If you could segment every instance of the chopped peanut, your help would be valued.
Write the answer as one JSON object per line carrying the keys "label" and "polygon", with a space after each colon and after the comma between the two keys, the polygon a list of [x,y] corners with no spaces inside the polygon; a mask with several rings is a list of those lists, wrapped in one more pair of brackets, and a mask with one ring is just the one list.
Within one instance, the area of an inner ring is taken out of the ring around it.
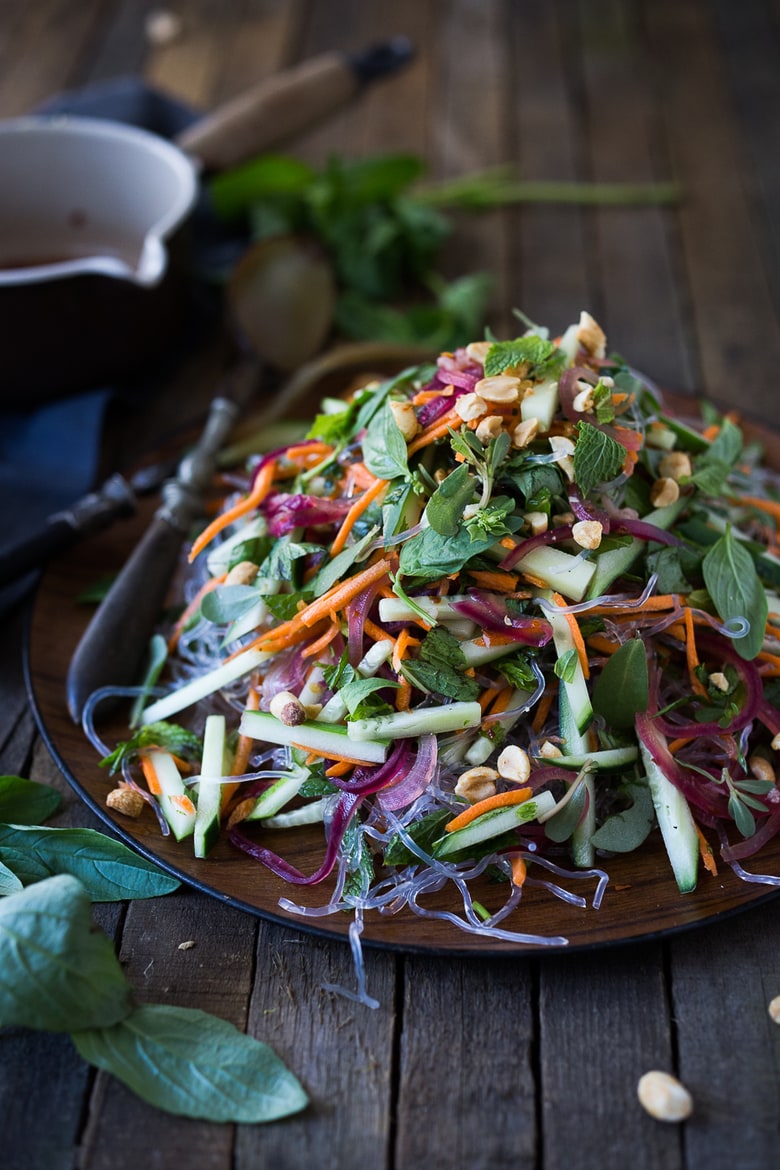
{"label": "chopped peanut", "polygon": [[463,798],[471,805],[496,794],[496,782],[500,775],[495,769],[485,766],[480,766],[469,769],[460,775],[454,789],[455,794]]}
{"label": "chopped peanut", "polygon": [[503,427],[503,419],[498,415],[488,415],[480,421],[476,428],[476,436],[485,446],[500,434]]}
{"label": "chopped peanut", "polygon": [[713,672],[708,677],[709,684],[718,690],[725,693],[729,690],[729,683],[727,677],[721,672]]}
{"label": "chopped peanut", "polygon": [[606,336],[603,330],[588,312],[582,311],[580,315],[579,326],[577,330],[577,339],[588,353],[598,358],[604,358],[606,353]]}
{"label": "chopped peanut", "polygon": [[476,393],[468,393],[461,396],[456,400],[454,408],[459,417],[466,422],[475,420],[483,417],[489,411],[486,402]]}
{"label": "chopped peanut", "polygon": [[552,518],[552,524],[554,528],[573,525],[575,521],[575,516],[573,512],[569,511],[565,511],[555,515]]}
{"label": "chopped peanut", "polygon": [[768,1011],[773,1022],[780,1024],[780,994],[771,1000],[768,1006]]}
{"label": "chopped peanut", "polygon": [[748,766],[751,774],[756,780],[767,781],[774,784],[776,780],[775,770],[769,760],[757,754],[750,757],[748,761]]}
{"label": "chopped peanut", "polygon": [[558,457],[557,461],[558,465],[570,482],[574,482],[574,463],[573,459],[574,449],[574,444],[572,440],[565,436],[551,436],[549,439],[550,446],[553,451]]}
{"label": "chopped peanut", "polygon": [[108,792],[106,799],[107,807],[128,817],[136,818],[141,815],[145,803],[141,794],[128,787],[120,787]]}
{"label": "chopped peanut", "polygon": [[519,423],[514,429],[512,433],[512,442],[515,447],[523,448],[529,445],[539,432],[539,419],[532,417]]}
{"label": "chopped peanut", "polygon": [[531,769],[530,758],[525,750],[516,745],[509,745],[502,750],[497,762],[497,768],[500,776],[504,779],[523,784],[529,779]]}
{"label": "chopped peanut", "polygon": [[270,703],[269,712],[287,726],[296,726],[306,721],[307,714],[306,709],[297,696],[289,691],[281,691],[274,696]]}
{"label": "chopped peanut", "polygon": [[497,375],[479,380],[475,387],[475,391],[481,398],[493,403],[510,404],[519,400],[520,394],[520,378],[513,375]]}
{"label": "chopped peanut", "polygon": [[693,1102],[690,1093],[678,1080],[669,1074],[658,1070],[653,1070],[644,1074],[639,1080],[637,1090],[639,1101],[648,1113],[658,1120],[673,1122],[685,1120],[692,1114]]}
{"label": "chopped peanut", "polygon": [[542,512],[529,512],[523,514],[523,520],[530,530],[532,535],[539,535],[548,530],[548,517],[546,513]]}
{"label": "chopped peanut", "polygon": [[601,542],[603,531],[603,525],[598,521],[585,520],[576,522],[572,527],[572,536],[574,540],[580,547],[591,550],[598,548]]}
{"label": "chopped peanut", "polygon": [[680,493],[679,484],[673,479],[668,477],[664,477],[656,480],[652,486],[650,494],[650,499],[653,506],[660,508],[674,503],[679,499]]}
{"label": "chopped peanut", "polygon": [[559,758],[564,754],[559,747],[548,740],[546,740],[541,745],[539,749],[539,754],[540,758],[551,759]]}
{"label": "chopped peanut", "polygon": [[577,384],[578,392],[573,399],[572,404],[573,409],[580,413],[592,410],[594,405],[594,401],[593,386],[586,382],[578,381]]}
{"label": "chopped peanut", "polygon": [[780,751],[780,733],[779,733],[773,737],[770,745],[774,751]]}
{"label": "chopped peanut", "polygon": [[473,360],[483,364],[488,352],[494,343],[489,341],[470,342],[466,347],[466,355]]}
{"label": "chopped peanut", "polygon": [[231,568],[225,579],[224,585],[251,585],[254,581],[258,572],[258,565],[250,561],[242,561]]}
{"label": "chopped peanut", "polygon": [[671,451],[663,456],[659,462],[659,476],[670,478],[678,482],[683,478],[692,476],[692,466],[690,457],[687,453],[679,451]]}
{"label": "chopped peanut", "polygon": [[392,400],[388,404],[399,430],[407,442],[416,436],[420,429],[414,407],[411,402],[403,402]]}

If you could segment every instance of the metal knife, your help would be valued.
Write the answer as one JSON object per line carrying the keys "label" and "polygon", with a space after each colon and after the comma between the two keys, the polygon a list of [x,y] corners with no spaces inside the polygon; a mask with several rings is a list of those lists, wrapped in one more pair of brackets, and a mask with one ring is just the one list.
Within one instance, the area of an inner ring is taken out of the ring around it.
{"label": "metal knife", "polygon": [[[105,685],[122,686],[138,682],[149,642],[180,556],[183,542],[191,524],[202,512],[204,492],[212,478],[218,453],[233,426],[250,391],[249,380],[245,371],[230,398],[221,396],[213,400],[206,425],[197,444],[180,463],[175,477],[163,484],[161,505],[155,513],[150,525],[121,571],[86,629],[71,661],[66,682],[67,705],[73,721],[79,722],[87,699],[93,691]],[[250,388],[255,387],[257,367]]]}

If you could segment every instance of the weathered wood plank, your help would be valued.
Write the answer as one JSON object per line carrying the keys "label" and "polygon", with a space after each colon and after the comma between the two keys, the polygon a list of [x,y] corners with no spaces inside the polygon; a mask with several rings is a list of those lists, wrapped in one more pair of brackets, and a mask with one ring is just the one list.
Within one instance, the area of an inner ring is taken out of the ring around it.
{"label": "weathered wood plank", "polygon": [[[510,6],[509,51],[513,62],[522,62],[521,72],[511,71],[507,95],[510,121],[508,159],[526,180],[573,180],[585,178],[580,140],[578,107],[574,92],[572,33],[557,6],[543,0]],[[597,278],[589,262],[586,217],[578,207],[528,206],[509,212],[508,303],[525,311],[535,322],[549,327],[555,336],[588,307],[597,314]]]}
{"label": "weathered wood plank", "polygon": [[485,1170],[503,1165],[529,1170],[540,1164],[536,1116],[534,1051],[534,968],[530,961],[483,962],[409,958],[406,962],[399,1069],[396,1164],[404,1170],[448,1170],[452,1167]]}
{"label": "weathered wood plank", "polygon": [[[674,211],[650,207],[625,208],[613,207],[593,211],[604,312],[603,325],[614,348],[629,355],[633,364],[665,386],[691,390],[697,382],[689,362],[690,349],[683,331],[683,301],[671,255]],[[634,6],[614,0],[582,0],[578,8],[586,129],[590,176],[596,181],[633,183],[668,179],[654,157],[653,144],[658,138],[657,114],[651,77]]]}
{"label": "weathered wood plank", "polygon": [[[780,925],[777,902],[741,915],[731,921],[679,937],[671,943],[671,984],[680,1076],[694,1098],[694,1114],[685,1127],[685,1165],[691,1170],[707,1165],[708,1170],[764,1170],[777,1165],[780,1154],[780,1030],[766,1011],[770,1000],[780,993]],[[760,865],[752,864],[750,870],[760,871]]]}
{"label": "weathered wood plank", "polygon": [[89,50],[90,41],[101,14],[101,0],[86,0],[76,6],[65,0],[44,0],[31,5],[19,5],[25,20],[14,29],[13,49],[7,55],[0,73],[0,112],[5,116],[19,115],[28,112],[55,92],[71,85],[78,73],[82,55]]}
{"label": "weathered wood plank", "polygon": [[389,953],[365,951],[367,990],[381,1005],[374,1010],[322,989],[323,982],[354,989],[355,977],[349,948],[261,922],[257,950],[258,970],[254,985],[248,1025],[250,1032],[267,1041],[301,1078],[311,1103],[303,1113],[279,1126],[238,1128],[236,1144],[236,1170],[296,1170],[304,1166],[316,1166],[320,1170],[381,1170],[390,1165],[388,1153],[392,1103],[395,960]]}
{"label": "weathered wood plank", "polygon": [[544,1136],[544,1170],[588,1170],[596,1165],[603,1170],[624,1170],[628,1164],[635,1170],[674,1170],[682,1165],[679,1131],[674,1127],[662,1126],[645,1114],[637,1101],[636,1088],[640,1075],[653,1068],[671,1070],[672,1042],[666,1003],[666,990],[658,944],[541,961],[540,1005],[540,1070],[541,1120]]}
{"label": "weathered wood plank", "polygon": [[713,12],[711,6],[657,1],[645,6],[644,17],[656,70],[673,168],[687,195],[679,216],[682,245],[690,288],[704,392],[723,405],[738,405],[752,415],[780,425],[780,407],[769,372],[777,369],[780,362],[780,327],[770,293],[766,266],[745,193],[743,149],[713,26]]}

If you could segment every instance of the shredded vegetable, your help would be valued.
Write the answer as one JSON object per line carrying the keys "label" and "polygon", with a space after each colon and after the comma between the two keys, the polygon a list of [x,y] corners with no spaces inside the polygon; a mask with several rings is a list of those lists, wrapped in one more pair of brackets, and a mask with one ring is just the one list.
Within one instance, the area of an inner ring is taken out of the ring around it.
{"label": "shredded vegetable", "polygon": [[[125,781],[144,786],[154,810],[171,715],[196,732],[215,710],[228,716],[224,785],[215,834],[278,874],[280,902],[289,912],[312,917],[352,909],[351,945],[358,955],[366,915],[400,913],[443,917],[454,929],[536,945],[565,945],[565,938],[530,935],[523,931],[523,895],[535,885],[577,907],[587,900],[569,889],[574,878],[586,881],[592,906],[600,905],[612,854],[638,850],[659,829],[682,897],[726,864],[746,881],[780,885],[780,878],[742,868],[780,829],[780,798],[774,770],[780,738],[780,487],[733,420],[708,409],[702,423],[670,415],[655,388],[607,348],[601,327],[585,313],[555,341],[537,327],[510,341],[480,341],[324,404],[305,441],[247,464],[246,485],[192,543],[182,621],[173,626],[167,690],[147,705],[121,762]],[[289,832],[323,833],[315,872],[303,873],[278,853],[281,826]],[[287,897],[284,889],[322,883],[327,891],[315,906]],[[198,820],[198,784],[187,782],[185,828]],[[460,910],[435,910],[430,894],[450,886]],[[285,785],[283,809],[268,784]],[[273,807],[273,847],[263,823]],[[360,966],[358,998],[370,1003]],[[277,780],[258,779],[263,764]]]}

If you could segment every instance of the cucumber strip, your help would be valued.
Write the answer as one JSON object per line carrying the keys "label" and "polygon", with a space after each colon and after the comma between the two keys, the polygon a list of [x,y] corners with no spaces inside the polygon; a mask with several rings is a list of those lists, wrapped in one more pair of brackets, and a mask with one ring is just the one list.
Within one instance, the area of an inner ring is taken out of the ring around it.
{"label": "cucumber strip", "polygon": [[297,795],[304,780],[308,778],[310,772],[307,768],[299,766],[293,766],[288,775],[279,778],[264,791],[257,799],[252,810],[245,819],[249,821],[263,820],[278,813],[285,805]]}
{"label": "cucumber strip", "polygon": [[378,609],[380,622],[395,622],[413,620],[419,616],[419,609],[436,621],[452,619],[460,620],[462,616],[453,607],[457,601],[472,601],[467,595],[452,595],[446,598],[437,598],[425,597],[415,598],[415,609],[401,598],[393,597],[380,597]]}
{"label": "cucumber strip", "polygon": [[554,379],[546,379],[530,388],[523,396],[520,406],[522,420],[527,421],[534,418],[538,420],[540,431],[544,432],[549,431],[559,403],[558,381]]}
{"label": "cucumber strip", "polygon": [[221,543],[214,546],[207,555],[207,565],[210,576],[218,576],[227,571],[234,551],[243,543],[267,533],[267,522],[264,516],[257,516],[241,526]]}
{"label": "cucumber strip", "polygon": [[[539,596],[548,602],[549,606],[540,607],[552,627],[554,644],[559,659],[573,652],[576,656],[573,677],[568,681],[561,681],[561,692],[565,692],[568,702],[566,712],[571,714],[577,732],[582,733],[589,725],[593,717],[593,709],[589,691],[569,623],[565,615],[557,611],[550,591],[541,591]],[[571,725],[563,728],[563,711],[561,717],[561,732],[568,746],[571,737]],[[578,750],[570,746],[570,750]]]}
{"label": "cucumber strip", "polygon": [[555,800],[549,792],[544,791],[537,794],[532,798],[520,804],[507,806],[489,811],[478,817],[464,828],[453,831],[435,842],[432,849],[432,855],[436,858],[441,859],[469,849],[493,837],[499,836],[521,825],[554,808]]}
{"label": "cucumber strip", "polygon": [[348,736],[345,726],[324,724],[318,721],[309,721],[296,726],[287,726],[268,712],[244,711],[239,727],[239,733],[258,740],[285,746],[298,746],[304,749],[315,751],[328,758],[331,753],[333,758],[346,757],[365,763],[383,763],[386,757],[389,745],[377,739],[359,743]]}
{"label": "cucumber strip", "polygon": [[590,586],[597,567],[594,562],[552,546],[542,546],[533,549],[517,562],[515,567],[522,572],[526,572],[543,581],[551,588],[575,602],[582,600]]}
{"label": "cucumber strip", "polygon": [[[596,556],[594,574],[587,589],[586,598],[592,600],[604,594],[616,579],[628,571],[643,550],[647,548],[648,541],[633,537],[631,545],[610,549]],[[642,517],[643,521],[665,530],[669,529],[688,504],[688,497],[682,496],[674,503],[655,510]]]}
{"label": "cucumber strip", "polygon": [[492,646],[471,640],[461,642],[460,647],[466,661],[466,667],[477,667],[517,651],[519,643],[511,642]]}
{"label": "cucumber strip", "polygon": [[[375,677],[381,667],[391,656],[394,643],[388,639],[373,644],[358,664],[356,669],[358,674],[364,678]],[[319,721],[325,723],[342,723],[347,716],[347,707],[339,692],[336,692],[324,706],[318,716]]]}
{"label": "cucumber strip", "polygon": [[623,748],[607,749],[599,751],[569,754],[565,754],[555,760],[555,765],[578,772],[590,759],[597,770],[610,770],[625,767],[638,759],[638,749],[634,746],[628,746]]}
{"label": "cucumber strip", "polygon": [[[491,737],[483,733],[478,736],[465,755],[465,760],[472,765],[481,765],[490,757],[497,745]],[[532,698],[532,692],[518,688],[513,691],[508,704],[509,710],[519,707]],[[519,713],[516,717],[501,720],[499,726],[504,734],[500,739],[503,744],[506,735],[521,717]]]}
{"label": "cucumber strip", "polygon": [[194,829],[194,853],[197,858],[205,858],[213,847],[219,834],[222,792],[221,780],[225,773],[225,753],[226,721],[223,715],[210,714],[205,721],[201,767],[201,778],[198,785],[198,801]]}
{"label": "cucumber strip", "polygon": [[256,649],[247,649],[237,656],[205,674],[194,679],[164,696],[146,708],[141,717],[141,725],[164,720],[215,692],[251,671],[272,656],[269,652]]}
{"label": "cucumber strip", "polygon": [[269,817],[264,822],[264,827],[278,829],[290,828],[324,822],[328,798],[322,798],[298,808]]}
{"label": "cucumber strip", "polygon": [[[585,812],[573,831],[571,839],[572,859],[577,868],[591,868],[595,861],[595,852],[591,838],[596,829],[595,802],[595,787],[593,775],[588,774],[584,781],[587,796]],[[582,759],[589,756],[589,736],[578,728],[570,703],[568,692],[565,686],[561,686],[559,694],[559,712],[561,735],[563,739],[563,755],[558,762],[562,764],[567,757]]]}
{"label": "cucumber strip", "polygon": [[354,720],[347,723],[347,732],[350,740],[360,742],[414,737],[431,733],[438,734],[478,726],[483,715],[479,703],[462,701],[434,707],[417,708],[409,711],[401,711],[368,719]]}
{"label": "cucumber strip", "polygon": [[[193,834],[197,814],[172,755],[163,751],[154,749],[149,751],[148,756],[160,789],[155,795],[162,813],[170,826],[178,842]],[[176,798],[185,797],[192,806],[192,811],[182,808]]]}
{"label": "cucumber strip", "polygon": [[667,778],[652,758],[644,744],[640,741],[640,750],[658,823],[678,888],[681,893],[689,893],[696,889],[699,861],[699,842],[694,821],[686,798]]}

